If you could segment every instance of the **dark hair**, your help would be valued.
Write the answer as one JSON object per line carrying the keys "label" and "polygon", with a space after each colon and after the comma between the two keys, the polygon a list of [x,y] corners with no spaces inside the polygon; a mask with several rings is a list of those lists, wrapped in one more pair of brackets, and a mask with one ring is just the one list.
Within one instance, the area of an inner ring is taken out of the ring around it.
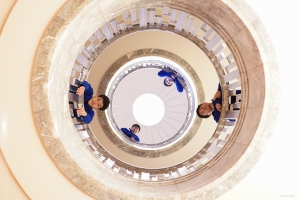
{"label": "dark hair", "polygon": [[166,79],[165,77],[164,81],[164,85],[168,87],[169,87],[173,84],[171,83],[170,85],[166,84],[167,77]]}
{"label": "dark hair", "polygon": [[201,115],[198,111],[200,107],[203,103],[199,105],[198,106],[196,110],[196,114],[201,118],[207,118],[211,116],[209,115]]}
{"label": "dark hair", "polygon": [[110,103],[110,102],[109,98],[105,95],[100,95],[97,97],[101,97],[103,100],[103,107],[102,107],[98,109],[103,111],[107,109]]}
{"label": "dark hair", "polygon": [[137,124],[133,124],[132,127],[134,127],[135,126],[139,128],[139,133],[141,129],[139,125]]}

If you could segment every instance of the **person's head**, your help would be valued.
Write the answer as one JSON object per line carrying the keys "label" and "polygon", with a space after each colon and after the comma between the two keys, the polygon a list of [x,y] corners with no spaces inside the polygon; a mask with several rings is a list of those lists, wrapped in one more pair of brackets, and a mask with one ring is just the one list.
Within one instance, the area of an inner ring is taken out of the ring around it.
{"label": "person's head", "polygon": [[212,110],[210,105],[208,105],[210,104],[205,102],[201,104],[197,107],[196,111],[197,115],[201,118],[207,118],[211,116],[211,114]]}
{"label": "person's head", "polygon": [[168,87],[169,87],[173,84],[174,80],[170,77],[168,77],[164,79],[164,85]]}
{"label": "person's head", "polygon": [[133,124],[131,128],[131,131],[135,134],[136,134],[141,130],[139,125],[137,124]]}
{"label": "person's head", "polygon": [[104,94],[102,95],[97,96],[103,99],[103,106],[100,108],[98,109],[103,111],[107,109],[110,103],[110,102],[109,98],[105,95]]}
{"label": "person's head", "polygon": [[103,111],[107,109],[110,103],[110,102],[109,98],[105,95],[98,95],[100,96],[95,96],[91,98],[88,102],[89,105],[94,109],[98,109]]}

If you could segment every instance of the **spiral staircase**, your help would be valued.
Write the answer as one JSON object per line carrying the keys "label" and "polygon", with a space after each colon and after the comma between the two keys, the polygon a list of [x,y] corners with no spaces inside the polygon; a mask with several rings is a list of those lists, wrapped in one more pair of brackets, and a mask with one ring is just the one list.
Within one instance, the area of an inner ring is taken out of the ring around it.
{"label": "spiral staircase", "polygon": [[[44,1],[7,1],[3,6],[3,25],[1,31],[1,56],[3,73],[1,79],[6,87],[1,104],[1,173],[4,177],[1,182],[5,189],[0,192],[0,199],[219,199],[234,190],[257,163],[262,154],[275,126],[280,122],[276,121],[278,112],[281,89],[278,79],[278,64],[274,49],[263,24],[245,1],[140,1],[136,0],[128,1],[90,0]],[[130,142],[119,130],[120,126],[130,125],[137,120],[131,115],[131,105],[137,97],[149,91],[158,95],[164,102],[171,102],[175,104],[165,104],[166,109],[162,123],[152,127],[142,126],[141,137],[143,141],[139,144]],[[72,118],[68,101],[69,86],[85,80],[89,81],[97,94],[107,93],[112,101],[110,108],[105,112],[98,111],[90,125],[83,124]],[[155,56],[167,59],[179,65],[177,69],[184,75],[188,83],[181,97],[174,88],[165,88],[162,84],[154,89],[149,88],[145,92],[147,85],[138,87],[131,93],[132,87],[122,84],[136,73],[141,73],[133,79],[142,82],[150,73],[148,69],[155,70],[163,61],[152,60]],[[198,104],[213,97],[219,81],[222,85],[223,99],[222,115],[218,124],[211,119],[200,119],[195,116],[195,109]],[[230,96],[235,95],[235,89],[242,89],[241,101],[235,104],[230,104]],[[176,100],[181,98],[187,101],[183,110],[173,108],[180,105]],[[162,135],[174,131],[174,136],[163,139]],[[162,140],[148,139],[154,135]],[[129,67],[124,68],[125,63],[133,63]],[[139,58],[146,59],[134,63]],[[120,112],[128,118],[120,117]]]}

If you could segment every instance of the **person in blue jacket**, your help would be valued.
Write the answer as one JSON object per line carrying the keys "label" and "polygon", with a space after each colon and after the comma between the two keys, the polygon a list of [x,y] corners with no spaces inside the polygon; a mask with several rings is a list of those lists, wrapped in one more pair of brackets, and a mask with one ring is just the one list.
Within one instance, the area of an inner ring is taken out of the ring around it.
{"label": "person in blue jacket", "polygon": [[109,98],[105,95],[93,96],[94,94],[93,89],[89,83],[85,81],[83,82],[82,82],[80,87],[77,89],[76,94],[79,95],[84,95],[84,108],[82,107],[78,108],[74,110],[74,117],[79,117],[84,122],[88,124],[91,122],[94,116],[94,110],[92,109],[98,109],[103,111],[107,109],[110,103],[110,102]]}
{"label": "person in blue jacket", "polygon": [[164,66],[164,68],[160,71],[158,72],[158,76],[163,77],[167,77],[164,80],[164,85],[168,87],[170,87],[174,82],[176,86],[178,92],[183,92],[183,88],[185,85],[185,83],[183,79],[177,72],[173,70],[168,67]]}
{"label": "person in blue jacket", "polygon": [[[212,98],[212,103],[209,103],[205,102],[199,105],[198,106],[196,110],[197,115],[201,118],[207,118],[213,115],[215,121],[218,123],[222,110],[222,92],[220,83],[219,83],[217,92],[215,94],[213,100]],[[236,96],[232,96],[231,101],[231,103],[235,103]],[[236,94],[241,94],[241,90],[236,90]]]}
{"label": "person in blue jacket", "polygon": [[140,142],[140,140],[138,136],[136,135],[139,131],[140,132],[141,129],[139,125],[137,124],[133,124],[131,128],[127,129],[128,128],[121,128],[121,130],[125,135],[131,139],[131,141],[136,142],[134,141],[139,142]]}

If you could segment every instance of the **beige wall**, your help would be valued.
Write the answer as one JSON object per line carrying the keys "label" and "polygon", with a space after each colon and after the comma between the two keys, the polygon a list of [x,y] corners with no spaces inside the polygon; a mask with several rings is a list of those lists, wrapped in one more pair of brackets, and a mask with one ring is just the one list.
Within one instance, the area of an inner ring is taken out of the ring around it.
{"label": "beige wall", "polygon": [[[33,120],[30,101],[30,79],[32,64],[37,46],[45,28],[55,13],[63,4],[66,0],[37,0],[19,0],[10,14],[0,38],[1,72],[0,77],[3,94],[0,99],[0,145],[3,154],[0,159],[1,176],[0,183],[2,189],[4,184],[19,197],[1,191],[0,199],[21,199],[27,195],[31,199],[90,199],[90,197],[84,194],[68,181],[53,163],[41,143]],[[300,158],[294,154],[299,146],[297,136],[299,113],[299,108],[293,108],[293,113],[287,111],[292,109],[283,109],[281,115],[290,117],[281,117],[278,121],[274,136],[268,145],[265,153],[251,173],[239,184],[219,199],[223,200],[240,199],[248,200],[257,199],[285,199],[279,195],[294,195],[295,197],[287,199],[299,199],[300,193],[295,188],[300,185],[299,168]],[[289,43],[299,46],[299,42],[291,40],[299,35],[291,31],[293,37],[282,40],[275,34],[276,30],[282,30],[281,23],[291,22],[285,27],[294,27],[293,23],[290,19],[300,19],[297,5],[285,5],[285,0],[277,1],[285,6],[272,11],[274,7],[267,9],[269,1],[258,1],[258,3],[265,13],[270,13],[265,17],[268,30],[274,40],[277,52],[279,52],[279,61],[282,66],[281,73],[286,73],[287,80],[282,82],[282,88],[288,89],[294,82],[298,77],[296,66],[292,61],[298,56],[297,51],[286,51],[290,47],[285,43]],[[291,94],[297,96],[296,90],[286,92],[283,100],[284,106],[291,102]],[[282,13],[283,7],[287,12],[279,15],[282,20],[274,22],[268,20]],[[7,13],[9,9],[2,7],[4,1],[8,0],[1,0],[0,13]],[[294,172],[291,177],[285,173]],[[294,157],[290,159],[289,153]],[[290,9],[294,11],[287,13]],[[21,191],[23,187],[25,194]]]}
{"label": "beige wall", "polygon": [[0,37],[1,35],[1,34],[5,25],[6,21],[9,16],[9,15],[17,1],[18,0],[0,0],[1,9],[0,16]]}
{"label": "beige wall", "polygon": [[30,199],[19,184],[18,183],[11,171],[5,159],[1,150],[0,148],[0,175],[1,179],[0,184],[1,184],[0,191],[0,199],[14,199],[23,200]]}
{"label": "beige wall", "polygon": [[[6,98],[1,97],[0,102],[0,143],[2,152],[7,164],[15,179],[8,174],[3,179],[1,175],[0,181],[1,189],[6,184],[12,190],[21,195],[21,190],[17,185],[21,186],[30,199],[92,199],[80,190],[66,178],[52,161],[41,142],[32,115],[30,85],[32,64],[35,57],[36,51],[44,31],[50,21],[55,14],[65,2],[65,0],[19,0],[14,7],[6,23],[2,33],[0,42],[1,68],[0,78],[1,84],[5,83],[6,87],[2,91]],[[22,199],[22,197],[18,198],[11,198],[11,194],[6,192],[2,193],[1,199]],[[0,8],[2,13],[2,3]],[[0,172],[5,174],[5,171]],[[2,158],[1,165],[3,165]]]}

